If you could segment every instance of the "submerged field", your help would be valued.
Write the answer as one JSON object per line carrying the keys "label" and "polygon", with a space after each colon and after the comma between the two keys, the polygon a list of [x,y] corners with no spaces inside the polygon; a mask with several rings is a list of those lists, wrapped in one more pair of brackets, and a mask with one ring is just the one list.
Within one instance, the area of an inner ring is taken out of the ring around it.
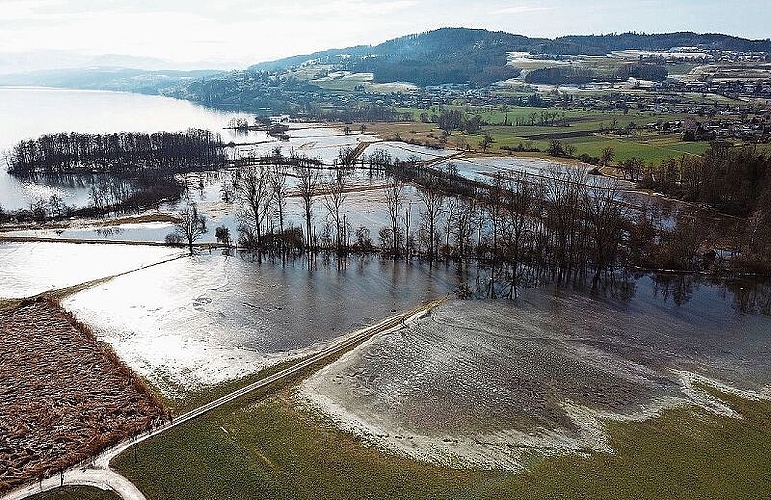
{"label": "submerged field", "polygon": [[172,395],[244,376],[286,359],[301,356],[360,327],[451,291],[457,282],[454,272],[419,264],[408,264],[371,257],[308,261],[304,258],[261,262],[247,254],[233,256],[204,254],[177,260],[120,277],[75,294],[65,300],[64,306],[90,325],[133,368],[168,395]]}
{"label": "submerged field", "polygon": [[0,260],[3,264],[0,268],[0,298],[20,298],[32,296],[50,290],[69,287],[90,281],[148,266],[180,255],[180,251],[172,248],[133,245],[129,246],[119,245],[79,244],[50,242],[40,243],[0,242]]}
{"label": "submerged field", "polygon": [[4,382],[0,388],[0,492],[57,472],[93,455],[97,451],[128,436],[143,430],[163,418],[165,414],[159,402],[143,383],[85,329],[52,302],[41,299],[0,311],[0,378]]}
{"label": "submerged field", "polygon": [[400,332],[376,338],[311,376],[299,390],[298,401],[329,416],[337,424],[372,443],[407,456],[447,466],[516,469],[523,467],[531,454],[548,455],[574,452],[611,451],[605,422],[647,419],[665,408],[698,405],[716,414],[735,416],[731,409],[699,388],[699,383],[733,389],[751,397],[770,396],[771,364],[766,354],[771,351],[771,322],[765,317],[735,313],[716,288],[702,287],[690,303],[677,306],[653,292],[658,289],[646,277],[637,283],[638,293],[626,302],[608,301],[579,293],[561,292],[551,296],[540,291],[529,292],[521,303],[452,301],[437,308],[431,316]]}

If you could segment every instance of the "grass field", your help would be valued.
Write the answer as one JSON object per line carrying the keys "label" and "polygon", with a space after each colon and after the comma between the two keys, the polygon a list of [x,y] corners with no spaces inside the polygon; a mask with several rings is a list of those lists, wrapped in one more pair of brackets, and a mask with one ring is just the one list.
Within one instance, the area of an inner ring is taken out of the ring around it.
{"label": "grass field", "polygon": [[[536,122],[537,124],[542,112],[556,113],[556,121],[564,117],[570,125],[567,129],[563,127],[543,127],[553,132],[557,130],[589,130],[594,131],[599,130],[601,126],[610,127],[615,119],[617,127],[626,127],[629,123],[634,122],[638,125],[659,121],[682,120],[689,116],[685,114],[644,112],[629,110],[626,114],[620,111],[609,111],[574,109],[565,110],[553,108],[542,108],[511,106],[507,107],[495,106],[459,106],[444,106],[443,109],[455,109],[460,110],[469,115],[479,114],[485,123],[494,124],[502,124],[506,121],[511,124],[516,124],[518,120],[524,120],[529,123],[531,115],[536,114]],[[411,114],[413,120],[419,121],[422,113],[432,114],[437,113],[439,109],[429,110],[414,108],[399,108],[400,112]],[[534,127],[527,126],[523,129],[533,129]]]}
{"label": "grass field", "polygon": [[452,470],[422,463],[378,451],[353,435],[338,430],[326,420],[295,406],[288,389],[255,397],[227,406],[138,446],[136,463],[132,452],[119,456],[112,465],[136,483],[149,498],[197,499],[202,498],[254,499],[259,498],[624,498],[644,499],[677,498],[760,498],[771,491],[771,401],[752,402],[721,394],[743,416],[742,420],[715,416],[702,410],[681,408],[641,423],[610,423],[609,428],[614,454],[599,453],[584,457],[532,458],[525,472]]}
{"label": "grass field", "polygon": [[301,361],[306,358],[300,358],[283,362],[244,377],[213,386],[200,388],[192,391],[188,391],[175,398],[166,397],[159,393],[165,405],[173,410],[174,414],[180,415],[211,402],[232,392],[247,386],[257,381],[279,372]]}
{"label": "grass field", "polygon": [[[575,147],[575,156],[586,154],[598,158],[605,147],[613,147],[615,154],[615,161],[620,162],[635,156],[647,163],[657,163],[672,156],[676,158],[690,154],[701,155],[709,146],[709,142],[681,142],[679,135],[659,135],[654,132],[638,132],[624,136],[609,135],[596,133],[600,125],[608,123],[597,118],[571,127],[486,126],[478,133],[470,135],[455,131],[447,139],[446,147],[462,150],[468,148],[477,149],[484,133],[489,133],[494,140],[487,152],[505,155],[510,154],[503,147],[515,148],[521,144],[527,148],[535,147],[545,152],[549,147],[551,140],[555,139]],[[386,139],[398,138],[439,147],[442,133],[434,124],[417,122],[367,124],[368,130]]]}

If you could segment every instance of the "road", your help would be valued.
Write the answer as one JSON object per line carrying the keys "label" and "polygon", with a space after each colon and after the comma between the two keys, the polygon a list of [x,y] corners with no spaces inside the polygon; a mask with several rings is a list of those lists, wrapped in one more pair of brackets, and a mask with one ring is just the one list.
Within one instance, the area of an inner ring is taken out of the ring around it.
{"label": "road", "polygon": [[380,333],[388,333],[399,329],[405,325],[422,317],[446,299],[442,298],[407,311],[389,317],[375,324],[353,332],[338,342],[319,351],[313,355],[296,363],[290,367],[259,380],[180,416],[146,433],[122,441],[98,455],[86,466],[81,465],[68,469],[62,474],[12,490],[0,498],[0,500],[20,500],[42,492],[51,490],[62,486],[90,486],[114,492],[124,500],[146,500],[146,498],[132,482],[110,468],[111,460],[134,445],[209,412],[238,398],[295,374],[329,357],[340,354]]}

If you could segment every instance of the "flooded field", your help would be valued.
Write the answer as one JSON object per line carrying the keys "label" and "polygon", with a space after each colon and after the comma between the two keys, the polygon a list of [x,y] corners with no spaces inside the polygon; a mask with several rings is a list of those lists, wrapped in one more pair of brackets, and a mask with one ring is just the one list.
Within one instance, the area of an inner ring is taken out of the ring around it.
{"label": "flooded field", "polygon": [[0,242],[0,298],[16,298],[29,297],[50,290],[68,287],[105,277],[122,273],[169,259],[181,254],[179,250],[166,247],[134,245],[103,245],[97,244]]}
{"label": "flooded field", "polygon": [[[623,300],[599,298],[578,292],[528,291],[520,302],[451,301],[402,331],[376,338],[310,377],[298,392],[298,400],[328,415],[334,422],[376,444],[419,459],[450,466],[518,469],[531,451],[543,454],[610,450],[603,421],[647,418],[664,408],[692,403],[722,414],[733,415],[731,408],[702,389],[699,384],[714,385],[752,397],[771,394],[771,317],[736,311],[745,290],[737,285],[735,297],[723,287],[697,284],[686,291],[645,277],[624,292]],[[768,306],[768,287],[761,302]]]}
{"label": "flooded field", "polygon": [[[118,224],[109,224],[104,221],[73,223],[65,229],[31,229],[8,231],[4,234],[15,237],[42,238],[58,240],[96,240],[163,243],[167,235],[176,231],[172,222],[134,222]],[[361,172],[356,178],[350,192],[346,193],[341,212],[350,228],[351,236],[361,225],[369,228],[374,242],[377,243],[377,233],[380,228],[390,224],[384,187],[388,182],[383,179],[370,179]],[[199,242],[216,242],[215,227],[226,226],[234,238],[238,236],[240,203],[225,203],[219,196],[224,182],[228,182],[224,176],[207,181],[203,189],[191,191],[191,199],[195,201],[201,214],[206,217],[208,232],[200,237]],[[304,227],[304,209],[301,197],[291,194],[286,199],[285,226]],[[313,197],[313,212],[312,225],[320,235],[326,223],[333,224],[331,216],[324,203],[324,195]],[[400,217],[410,207],[412,220],[417,221],[422,206],[414,186],[405,186]],[[180,204],[163,206],[159,212],[146,212],[150,215],[177,213]]]}
{"label": "flooded field", "polygon": [[247,155],[260,156],[272,153],[273,149],[280,146],[283,154],[288,156],[292,152],[322,160],[324,164],[331,165],[338,157],[340,148],[348,147],[355,148],[361,143],[370,143],[378,141],[378,137],[371,134],[356,132],[347,135],[339,128],[310,123],[289,123],[288,140],[283,141],[267,136],[268,141],[250,147],[241,149],[241,155]]}
{"label": "flooded field", "polygon": [[[611,298],[551,289],[525,291],[520,301],[449,301],[428,316],[395,333],[374,338],[304,381],[295,398],[376,445],[422,460],[450,466],[515,469],[522,467],[530,455],[611,451],[604,421],[645,419],[665,408],[695,404],[720,414],[733,415],[733,409],[704,390],[704,383],[752,397],[771,396],[771,320],[767,287],[754,295],[742,287],[643,277],[615,289]],[[0,298],[19,298],[133,271],[66,297],[63,306],[93,328],[129,366],[170,397],[247,375],[279,362],[306,355],[369,323],[451,292],[471,277],[452,268],[358,257],[341,260],[257,260],[251,255],[210,253],[176,259],[184,252],[162,246],[0,242]],[[315,124],[290,124],[288,140],[280,141],[262,132],[223,131],[231,158],[271,154],[279,145],[284,156],[294,151],[333,165],[343,147],[363,149],[364,158],[379,149],[404,162],[413,156],[442,168],[451,164],[466,178],[488,182],[497,171],[547,177],[556,169],[590,167],[568,166],[542,159],[507,157],[454,157],[457,151],[426,148]],[[226,226],[237,240],[240,208],[233,195],[232,169],[185,175],[189,196],[207,219],[208,232],[198,242],[215,242],[215,227]],[[167,215],[142,222],[73,221],[68,228],[15,231],[11,235],[57,239],[162,242],[175,228]],[[360,168],[350,178],[341,212],[352,233],[362,225],[377,246],[379,229],[389,224],[385,188],[389,181]],[[88,205],[88,187],[19,182],[0,172],[0,205],[10,210],[56,194],[72,205]],[[287,176],[285,227],[305,225],[295,177]],[[220,132],[232,115],[184,108],[178,117]],[[652,203],[666,210],[662,218],[674,219],[673,202],[653,198],[622,182],[625,198],[633,207]],[[415,186],[407,186],[399,216],[409,209],[415,235],[423,206]],[[319,237],[331,221],[321,193],[314,198],[312,225]],[[140,122],[125,123],[124,129],[154,130],[177,122]],[[168,202],[149,214],[175,214],[181,204]],[[598,187],[606,178],[589,175],[586,184]],[[103,131],[96,119],[91,127],[73,129]]]}
{"label": "flooded field", "polygon": [[[457,168],[458,174],[466,178],[483,182],[490,182],[492,175],[499,172],[504,173],[511,173],[522,172],[530,175],[547,177],[558,167],[564,166],[557,162],[532,158],[502,157],[482,157],[466,159],[459,158],[447,160],[437,164],[437,168],[444,168],[451,164]],[[574,167],[589,171],[588,166]]]}
{"label": "flooded field", "polygon": [[381,150],[389,155],[394,160],[406,161],[412,158],[417,158],[421,161],[431,160],[443,158],[456,154],[458,151],[447,149],[436,149],[402,142],[392,141],[384,141],[369,145],[365,151],[365,155],[371,155],[377,150]]}
{"label": "flooded field", "polygon": [[318,261],[309,265],[304,258],[286,263],[253,261],[250,256],[205,255],[181,259],[123,276],[73,295],[63,302],[64,307],[93,328],[132,367],[158,387],[170,394],[243,376],[290,357],[304,354],[362,326],[388,316],[394,311],[411,308],[422,301],[442,296],[455,288],[457,281],[454,271],[366,258],[352,258],[341,263]]}

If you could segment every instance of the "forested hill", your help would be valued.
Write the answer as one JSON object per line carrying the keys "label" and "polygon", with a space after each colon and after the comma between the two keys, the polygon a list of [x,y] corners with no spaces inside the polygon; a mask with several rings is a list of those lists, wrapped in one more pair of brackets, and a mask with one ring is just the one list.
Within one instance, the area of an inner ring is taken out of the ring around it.
{"label": "forested hill", "polygon": [[377,82],[408,81],[422,85],[445,83],[486,83],[512,70],[505,67],[507,53],[517,51],[551,55],[604,54],[617,50],[666,50],[676,47],[697,47],[714,50],[753,51],[771,52],[771,40],[752,40],[720,34],[700,34],[689,32],[658,34],[629,33],[605,35],[567,36],[554,39],[533,38],[502,32],[462,28],[444,28],[436,30],[397,38],[375,46],[361,46],[330,50],[258,64],[248,68],[253,71],[279,71],[310,61],[340,65],[342,69],[373,72]]}
{"label": "forested hill", "polygon": [[355,71],[372,72],[376,82],[408,81],[420,85],[433,85],[445,83],[469,83],[482,85],[516,76],[518,71],[506,65],[508,51],[528,51],[538,42],[545,42],[549,40],[534,39],[502,32],[495,32],[479,29],[453,28],[443,28],[438,30],[396,38],[375,46],[361,46],[329,50],[257,64],[250,67],[249,71],[281,71],[310,61],[325,64],[333,64],[343,69]]}
{"label": "forested hill", "polygon": [[[40,72],[17,75],[0,75],[0,85],[39,85],[71,88],[117,90],[166,95],[225,109],[253,110],[262,113],[303,113],[317,117],[325,110],[341,107],[340,88],[323,85],[323,79],[337,71],[373,74],[374,83],[410,82],[424,87],[445,84],[469,84],[474,87],[482,87],[520,75],[520,69],[507,63],[510,52],[522,52],[540,55],[547,59],[564,55],[601,54],[630,49],[662,51],[677,47],[697,47],[703,50],[725,50],[741,52],[771,52],[771,40],[751,40],[720,34],[699,34],[687,32],[651,35],[635,33],[559,37],[555,39],[534,38],[502,32],[462,28],[443,28],[436,30],[396,38],[374,46],[364,45],[300,55],[252,66],[244,71],[220,72],[213,71],[185,72],[135,70],[116,68],[86,68]],[[524,79],[529,83],[584,83],[597,79],[604,81],[620,81],[631,77],[656,81],[666,79],[667,69],[653,62],[641,62],[601,73],[594,69],[574,65],[556,68],[531,69]],[[376,120],[391,119],[393,110],[384,106],[367,105],[360,119]]]}
{"label": "forested hill", "polygon": [[697,47],[709,50],[726,50],[744,52],[771,52],[771,40],[752,40],[721,34],[698,34],[691,32],[676,32],[678,33],[655,34],[631,33],[603,35],[568,36],[557,38],[551,41],[547,41],[536,45],[535,52],[548,54],[583,55],[604,55],[613,51],[634,49],[640,50],[664,51],[676,47]]}
{"label": "forested hill", "polygon": [[375,82],[409,81],[419,85],[434,85],[442,83],[470,83],[474,85],[483,85],[517,76],[519,71],[507,64],[507,53],[513,51],[527,51],[536,41],[523,36],[500,32],[459,28],[446,28],[425,33],[396,38],[372,48],[371,52],[354,65],[354,70],[374,73]]}

